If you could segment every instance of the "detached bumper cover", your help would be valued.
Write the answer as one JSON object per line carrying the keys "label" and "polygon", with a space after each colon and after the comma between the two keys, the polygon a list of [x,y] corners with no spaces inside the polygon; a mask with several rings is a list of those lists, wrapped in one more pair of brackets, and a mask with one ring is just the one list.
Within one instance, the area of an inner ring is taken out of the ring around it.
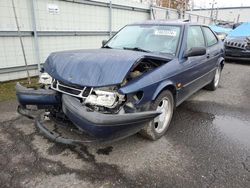
{"label": "detached bumper cover", "polygon": [[160,112],[154,111],[150,111],[134,113],[120,114],[122,115],[116,114],[117,115],[111,114],[104,114],[92,111],[88,111],[88,109],[82,105],[78,99],[67,95],[62,95],[62,105],[63,111],[70,120],[79,128],[85,131],[91,135],[99,139],[113,139],[125,137],[133,134],[137,132],[144,126],[146,122],[148,122],[160,114]]}
{"label": "detached bumper cover", "polygon": [[16,85],[16,95],[18,100],[20,104],[25,106],[26,105],[56,105],[60,104],[60,98],[57,93],[56,91],[49,89],[38,89],[36,90],[32,88],[28,88],[24,87],[18,83]]}

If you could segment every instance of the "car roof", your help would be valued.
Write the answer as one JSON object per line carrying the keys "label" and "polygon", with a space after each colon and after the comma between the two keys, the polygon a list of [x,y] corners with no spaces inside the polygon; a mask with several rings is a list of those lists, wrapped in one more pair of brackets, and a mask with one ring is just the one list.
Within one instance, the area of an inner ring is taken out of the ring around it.
{"label": "car roof", "polygon": [[138,22],[131,24],[127,24],[130,25],[174,25],[178,26],[191,25],[195,25],[206,26],[206,25],[193,22],[191,22],[188,20],[178,19],[174,19],[176,20],[149,20]]}

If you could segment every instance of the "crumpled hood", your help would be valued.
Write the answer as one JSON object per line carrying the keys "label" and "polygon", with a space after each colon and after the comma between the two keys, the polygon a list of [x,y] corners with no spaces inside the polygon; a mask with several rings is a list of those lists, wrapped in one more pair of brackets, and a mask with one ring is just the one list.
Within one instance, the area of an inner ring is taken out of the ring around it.
{"label": "crumpled hood", "polygon": [[45,62],[44,66],[44,70],[48,73],[54,78],[68,84],[73,84],[83,86],[99,87],[102,86],[115,85],[121,83],[133,65],[139,60],[144,57],[161,58],[168,59],[164,56],[160,56],[152,54],[147,53],[128,50],[104,49],[96,49],[94,50],[81,50],[58,52],[52,53]]}

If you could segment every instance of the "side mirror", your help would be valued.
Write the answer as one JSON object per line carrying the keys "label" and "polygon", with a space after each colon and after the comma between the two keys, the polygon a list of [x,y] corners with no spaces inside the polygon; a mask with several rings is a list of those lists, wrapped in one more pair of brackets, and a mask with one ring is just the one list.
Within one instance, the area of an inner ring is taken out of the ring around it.
{"label": "side mirror", "polygon": [[107,42],[109,40],[103,40],[102,42],[102,46],[104,46]]}
{"label": "side mirror", "polygon": [[206,48],[204,47],[194,47],[189,50],[185,52],[184,56],[185,58],[195,56],[201,56],[206,54]]}

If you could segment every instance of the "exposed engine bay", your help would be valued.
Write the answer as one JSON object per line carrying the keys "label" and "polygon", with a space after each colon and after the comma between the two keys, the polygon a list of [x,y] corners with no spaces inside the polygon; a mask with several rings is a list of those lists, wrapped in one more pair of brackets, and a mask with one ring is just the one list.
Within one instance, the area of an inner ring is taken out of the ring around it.
{"label": "exposed engine bay", "polygon": [[166,61],[159,60],[147,58],[144,58],[134,65],[128,75],[124,80],[121,85],[117,87],[113,87],[101,88],[103,90],[93,90],[93,92],[84,102],[83,100],[83,104],[87,106],[91,109],[102,113],[125,113],[129,112],[136,111],[134,104],[140,100],[143,94],[140,92],[135,93],[130,96],[121,95],[116,91],[121,87],[127,85],[132,80],[137,78],[150,71],[152,71],[158,67],[166,63]]}
{"label": "exposed engine bay", "polygon": [[160,66],[168,62],[169,61],[158,60],[156,59],[144,58],[133,66],[129,74],[126,79],[125,79],[121,85],[122,86],[126,85],[129,81],[138,77],[146,73],[147,72],[151,71]]}

